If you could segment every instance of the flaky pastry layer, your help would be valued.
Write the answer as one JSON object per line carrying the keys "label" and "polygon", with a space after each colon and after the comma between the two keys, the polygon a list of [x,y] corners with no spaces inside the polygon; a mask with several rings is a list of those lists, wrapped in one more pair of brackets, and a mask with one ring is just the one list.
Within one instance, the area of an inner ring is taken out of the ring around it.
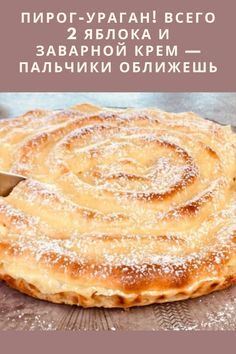
{"label": "flaky pastry layer", "polygon": [[0,277],[11,286],[34,297],[59,303],[77,304],[83,306],[126,307],[186,299],[199,296],[228,287],[236,282],[236,136],[231,129],[206,120],[192,113],[169,113],[154,109],[108,109],[85,104],[63,111],[32,110],[19,118],[0,120],[0,170],[23,174],[28,178],[16,186],[9,196],[0,199]]}

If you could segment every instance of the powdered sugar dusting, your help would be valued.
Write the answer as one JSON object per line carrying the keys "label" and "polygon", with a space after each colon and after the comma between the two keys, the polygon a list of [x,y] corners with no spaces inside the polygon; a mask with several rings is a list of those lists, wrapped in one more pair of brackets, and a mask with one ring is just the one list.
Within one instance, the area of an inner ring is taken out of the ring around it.
{"label": "powdered sugar dusting", "polygon": [[[0,239],[11,243],[11,249],[37,263],[41,263],[48,267],[60,264],[60,269],[65,273],[70,272],[71,265],[77,264],[73,271],[77,278],[88,273],[92,279],[108,279],[118,269],[121,283],[130,286],[148,279],[171,277],[178,281],[185,279],[190,271],[198,280],[204,272],[206,277],[222,277],[224,265],[235,257],[236,247],[235,241],[236,193],[235,182],[236,168],[235,136],[227,129],[205,121],[193,115],[169,115],[159,111],[142,110],[117,113],[106,112],[96,115],[67,111],[52,113],[42,117],[39,124],[29,116],[20,118],[26,122],[27,130],[19,119],[11,121],[9,133],[0,139],[4,140],[0,168],[26,174],[30,179],[20,183],[8,197],[0,199]],[[15,144],[11,141],[16,128],[21,137]],[[17,160],[13,161],[6,144],[10,144],[14,155],[17,151]]]}

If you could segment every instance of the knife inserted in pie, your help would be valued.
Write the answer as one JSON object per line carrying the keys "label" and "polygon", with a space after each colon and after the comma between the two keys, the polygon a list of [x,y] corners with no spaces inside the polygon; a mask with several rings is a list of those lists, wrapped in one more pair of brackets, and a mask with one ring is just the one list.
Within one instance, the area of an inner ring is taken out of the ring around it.
{"label": "knife inserted in pie", "polygon": [[228,287],[236,282],[236,136],[229,127],[222,126],[204,119],[192,113],[171,114],[155,109],[115,109],[101,108],[89,105],[79,105],[69,110],[57,111],[34,110],[14,119],[0,120],[0,170],[26,176],[7,197],[0,197],[0,278],[13,287],[34,297],[59,303],[75,304],[83,306],[126,307],[180,300],[195,297]]}

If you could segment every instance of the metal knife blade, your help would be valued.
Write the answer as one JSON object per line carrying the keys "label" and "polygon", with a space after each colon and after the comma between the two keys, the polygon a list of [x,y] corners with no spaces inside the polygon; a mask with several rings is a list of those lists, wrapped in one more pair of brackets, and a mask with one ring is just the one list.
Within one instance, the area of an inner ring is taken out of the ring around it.
{"label": "metal knife blade", "polygon": [[4,197],[8,196],[17,184],[22,181],[26,179],[27,178],[23,176],[10,173],[8,173],[0,171],[0,196]]}

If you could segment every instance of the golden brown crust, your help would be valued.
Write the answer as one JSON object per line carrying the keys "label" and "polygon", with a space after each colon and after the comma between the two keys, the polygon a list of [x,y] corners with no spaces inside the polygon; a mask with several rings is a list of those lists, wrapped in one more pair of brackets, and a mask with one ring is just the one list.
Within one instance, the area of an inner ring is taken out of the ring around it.
{"label": "golden brown crust", "polygon": [[20,183],[7,198],[0,198],[0,277],[10,285],[32,296],[42,299],[84,306],[125,307],[144,305],[157,302],[174,301],[202,295],[230,286],[236,282],[236,182],[236,138],[230,129],[202,119],[192,113],[172,114],[153,109],[139,110],[111,110],[83,104],[67,111],[53,112],[39,110],[30,112],[19,118],[0,122],[0,169],[24,174],[30,178]]}
{"label": "golden brown crust", "polygon": [[124,295],[100,295],[95,292],[89,296],[83,296],[75,292],[63,292],[52,294],[46,294],[42,293],[33,285],[21,279],[14,279],[9,276],[3,276],[1,279],[11,287],[20,291],[32,297],[56,303],[62,303],[70,305],[78,305],[86,308],[91,307],[122,308],[127,308],[135,306],[143,306],[155,303],[163,303],[184,300],[190,298],[194,298],[212,293],[212,292],[222,290],[236,283],[236,279],[232,277],[226,278],[223,283],[215,281],[214,282],[206,281],[201,284],[192,292],[182,290],[177,292],[172,296],[163,292],[162,294],[144,295],[136,294],[134,298],[130,299]]}

